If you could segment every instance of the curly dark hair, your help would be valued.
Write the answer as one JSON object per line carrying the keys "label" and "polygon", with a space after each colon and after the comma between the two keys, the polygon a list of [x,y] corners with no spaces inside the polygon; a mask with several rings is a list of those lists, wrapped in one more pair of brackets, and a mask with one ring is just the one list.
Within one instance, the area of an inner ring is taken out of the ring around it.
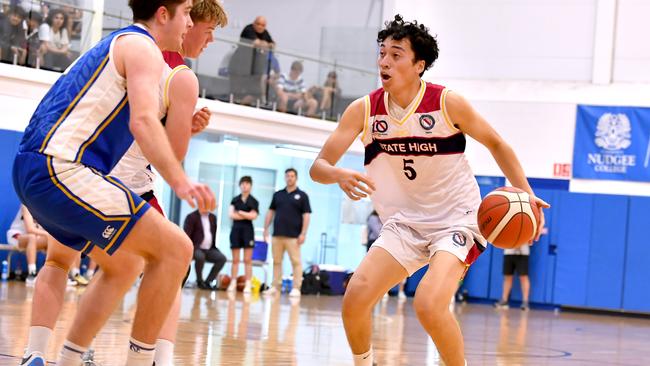
{"label": "curly dark hair", "polygon": [[431,67],[438,57],[439,53],[438,43],[435,37],[429,34],[429,30],[426,26],[415,21],[411,22],[404,21],[401,15],[397,14],[392,21],[385,22],[385,28],[378,32],[377,42],[381,43],[388,38],[391,38],[398,41],[406,38],[410,41],[412,49],[415,55],[414,62],[421,60],[425,60],[425,66],[424,71],[419,75],[422,76],[426,70]]}

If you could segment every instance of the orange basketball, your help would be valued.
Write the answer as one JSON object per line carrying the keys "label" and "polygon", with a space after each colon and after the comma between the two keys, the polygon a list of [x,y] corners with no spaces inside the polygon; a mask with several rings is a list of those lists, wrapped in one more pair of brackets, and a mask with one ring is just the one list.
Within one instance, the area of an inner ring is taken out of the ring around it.
{"label": "orange basketball", "polygon": [[243,291],[246,281],[246,277],[243,275],[241,275],[237,277],[237,285],[236,287],[239,292]]}
{"label": "orange basketball", "polygon": [[539,224],[539,211],[537,205],[532,200],[528,193],[520,189],[512,187],[500,187],[486,195],[479,206],[478,215],[478,223],[481,234],[491,243],[495,246],[504,249],[516,248],[530,241],[536,232]]}
{"label": "orange basketball", "polygon": [[218,282],[217,280],[218,285],[218,289],[222,290],[226,290],[228,287],[231,281],[231,279],[229,275],[224,274],[220,274],[218,277]]}

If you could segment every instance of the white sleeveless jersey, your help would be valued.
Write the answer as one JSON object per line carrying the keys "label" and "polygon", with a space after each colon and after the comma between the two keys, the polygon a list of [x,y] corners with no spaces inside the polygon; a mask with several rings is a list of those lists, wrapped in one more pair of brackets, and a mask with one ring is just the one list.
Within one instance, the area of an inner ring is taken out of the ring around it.
{"label": "white sleeveless jersey", "polygon": [[[400,121],[390,116],[388,109],[388,94],[380,88],[365,97],[365,123],[361,139],[365,147],[365,169],[376,185],[376,190],[370,197],[383,222],[396,221],[418,229],[432,229],[456,226],[477,226],[477,211],[481,200],[478,185],[464,154],[466,143],[464,134],[452,124],[444,108],[447,91],[443,86],[422,82],[417,98]],[[483,238],[477,238],[483,244]]]}
{"label": "white sleeveless jersey", "polygon": [[[126,185],[130,190],[139,195],[154,190],[154,183],[156,175],[152,170],[149,162],[144,156],[141,150],[135,140],[112,171],[110,175],[116,177]],[[166,65],[159,84],[159,105],[158,118],[164,123],[169,105],[168,93],[170,84],[172,79],[178,72],[189,68],[184,65],[178,66],[173,69]]]}

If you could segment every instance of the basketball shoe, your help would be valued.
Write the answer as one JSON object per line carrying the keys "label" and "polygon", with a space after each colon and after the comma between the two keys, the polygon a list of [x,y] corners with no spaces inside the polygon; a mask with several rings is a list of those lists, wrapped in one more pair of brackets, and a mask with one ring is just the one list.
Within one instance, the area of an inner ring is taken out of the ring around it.
{"label": "basketball shoe", "polygon": [[45,366],[46,362],[43,356],[40,352],[34,352],[29,355],[30,356],[24,357],[21,361],[20,366]]}

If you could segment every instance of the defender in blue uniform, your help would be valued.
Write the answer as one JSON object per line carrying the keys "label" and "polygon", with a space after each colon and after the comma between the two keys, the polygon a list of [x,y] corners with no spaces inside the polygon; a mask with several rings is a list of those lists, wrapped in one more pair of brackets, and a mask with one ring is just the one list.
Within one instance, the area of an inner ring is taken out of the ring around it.
{"label": "defender in blue uniform", "polygon": [[[85,351],[110,314],[92,310],[95,303],[117,303],[132,284],[130,278],[120,277],[121,268],[143,258],[146,264],[126,365],[152,364],[154,344],[191,258],[191,242],[180,229],[152,210],[148,210],[149,206],[109,173],[135,139],[145,155],[181,199],[207,210],[215,209],[215,197],[207,186],[190,182],[172,151],[166,135],[158,119],[158,87],[164,64],[160,50],[180,50],[183,36],[192,25],[189,15],[191,0],[129,0],[136,24],[112,33],[72,64],[46,95],[34,114],[26,131],[14,164],[13,176],[15,188],[20,198],[46,230],[63,244],[77,251],[88,250],[93,242],[90,254],[102,268],[102,275],[94,281],[81,299],[75,323],[64,344],[57,365],[82,365],[80,355]],[[42,360],[33,359],[22,363],[38,365]]]}

